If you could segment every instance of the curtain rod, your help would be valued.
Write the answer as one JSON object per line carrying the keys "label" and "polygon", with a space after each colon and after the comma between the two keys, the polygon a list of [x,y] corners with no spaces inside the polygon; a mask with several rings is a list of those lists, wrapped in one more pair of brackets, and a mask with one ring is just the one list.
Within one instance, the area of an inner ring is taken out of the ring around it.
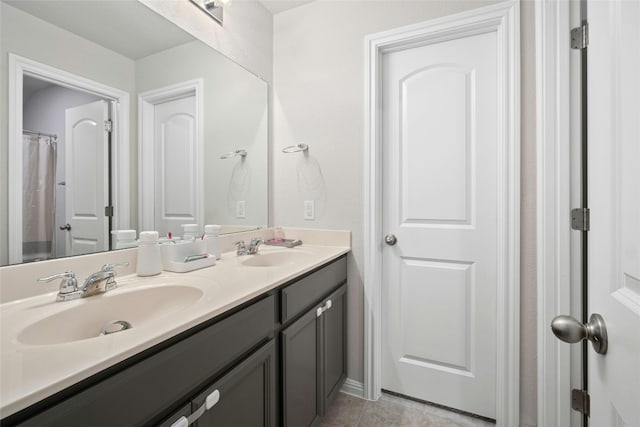
{"label": "curtain rod", "polygon": [[35,132],[30,130],[24,129],[23,128],[23,133],[30,134],[30,135],[43,136],[50,137],[54,139],[57,139],[57,135],[56,134],[52,134],[41,132]]}

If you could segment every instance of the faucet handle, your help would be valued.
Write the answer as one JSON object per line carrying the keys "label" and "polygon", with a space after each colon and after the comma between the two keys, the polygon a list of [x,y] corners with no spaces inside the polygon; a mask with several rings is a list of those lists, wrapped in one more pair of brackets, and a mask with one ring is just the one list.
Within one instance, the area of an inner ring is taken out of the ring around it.
{"label": "faucet handle", "polygon": [[60,300],[64,300],[68,296],[79,291],[77,280],[73,271],[66,271],[66,272],[57,274],[50,276],[44,277],[37,280],[39,282],[50,282],[57,279],[63,279],[60,283],[59,291],[57,299]]}
{"label": "faucet handle", "polygon": [[234,243],[237,249],[244,249],[246,246],[244,240],[239,240],[239,241]]}
{"label": "faucet handle", "polygon": [[258,237],[253,237],[251,241],[251,245],[253,246],[264,243],[264,240],[262,238]]}
{"label": "faucet handle", "polygon": [[117,288],[117,283],[115,280],[115,276],[116,274],[114,269],[117,267],[124,267],[129,266],[129,262],[121,262],[123,263],[118,263],[106,264],[102,266],[101,271],[107,273],[111,273],[106,282],[105,287],[105,292]]}

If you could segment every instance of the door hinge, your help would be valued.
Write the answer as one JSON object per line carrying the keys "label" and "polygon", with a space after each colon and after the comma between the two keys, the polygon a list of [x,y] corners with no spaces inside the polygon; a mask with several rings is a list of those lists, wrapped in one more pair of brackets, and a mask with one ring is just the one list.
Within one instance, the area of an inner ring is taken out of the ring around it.
{"label": "door hinge", "polygon": [[588,45],[589,41],[588,24],[585,23],[579,27],[573,28],[571,31],[571,49],[585,49]]}
{"label": "door hinge", "polygon": [[112,206],[105,206],[105,216],[108,217],[113,217],[114,215],[114,207]]}
{"label": "door hinge", "polygon": [[587,208],[575,208],[577,209],[572,209],[571,214],[571,227],[573,230],[584,231],[590,231],[590,210]]}
{"label": "door hinge", "polygon": [[573,389],[571,393],[572,401],[571,405],[573,409],[584,414],[588,416],[590,415],[590,397],[587,391],[578,389]]}
{"label": "door hinge", "polygon": [[106,132],[112,132],[113,125],[112,120],[105,120],[104,124],[104,128]]}

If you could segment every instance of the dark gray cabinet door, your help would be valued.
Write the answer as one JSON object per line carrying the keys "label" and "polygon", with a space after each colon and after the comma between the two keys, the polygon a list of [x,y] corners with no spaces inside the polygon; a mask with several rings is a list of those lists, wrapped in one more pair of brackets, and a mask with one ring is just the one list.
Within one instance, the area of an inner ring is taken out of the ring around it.
{"label": "dark gray cabinet door", "polygon": [[330,307],[325,310],[321,316],[322,322],[322,366],[321,370],[322,376],[322,391],[323,395],[322,414],[324,414],[329,403],[332,402],[339,392],[346,377],[346,311],[347,305],[346,296],[347,296],[345,284],[325,299],[323,306],[327,307],[330,300],[331,302]]}
{"label": "dark gray cabinet door", "polygon": [[317,306],[282,331],[282,364],[283,410],[282,419],[284,427],[306,427],[311,425],[319,418],[321,411],[321,401],[319,392],[320,344],[320,323],[316,313]]}
{"label": "dark gray cabinet door", "polygon": [[259,349],[193,400],[192,405],[192,411],[195,412],[205,404],[206,398],[216,391],[219,393],[219,399],[217,403],[203,414],[196,422],[196,427],[217,427],[226,426],[249,427],[276,427],[276,380],[275,374],[276,364],[276,353],[273,339],[269,343]]}

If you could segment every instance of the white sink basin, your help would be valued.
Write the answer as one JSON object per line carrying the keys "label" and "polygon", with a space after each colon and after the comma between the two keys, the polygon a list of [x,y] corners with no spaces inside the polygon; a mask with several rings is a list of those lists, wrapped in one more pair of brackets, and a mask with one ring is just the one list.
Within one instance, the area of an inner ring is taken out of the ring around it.
{"label": "white sink basin", "polygon": [[264,252],[249,256],[249,257],[241,261],[244,266],[257,267],[275,267],[287,265],[291,265],[308,260],[310,256],[309,252],[298,250],[285,250],[281,251]]}
{"label": "white sink basin", "polygon": [[[29,345],[44,345],[59,344],[100,337],[102,328],[111,321],[124,321],[129,323],[133,329],[139,326],[153,321],[165,315],[188,307],[200,299],[204,293],[199,289],[191,286],[173,285],[162,285],[128,291],[114,291],[84,299],[78,300],[79,304],[42,319],[24,328],[17,337],[21,343]],[[60,302],[59,304],[73,304],[66,302]],[[128,333],[124,330],[116,333]]]}

